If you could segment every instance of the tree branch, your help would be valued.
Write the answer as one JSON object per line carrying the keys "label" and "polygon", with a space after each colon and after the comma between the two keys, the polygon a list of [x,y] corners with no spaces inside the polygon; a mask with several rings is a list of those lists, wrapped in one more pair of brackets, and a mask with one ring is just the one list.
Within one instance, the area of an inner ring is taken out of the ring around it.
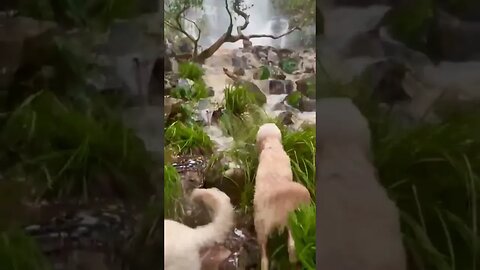
{"label": "tree branch", "polygon": [[243,35],[242,31],[246,29],[248,27],[249,23],[249,15],[244,12],[241,10],[240,9],[240,1],[242,0],[234,0],[233,8],[234,12],[240,16],[244,19],[244,24],[242,25],[237,27],[237,34],[239,35]]}

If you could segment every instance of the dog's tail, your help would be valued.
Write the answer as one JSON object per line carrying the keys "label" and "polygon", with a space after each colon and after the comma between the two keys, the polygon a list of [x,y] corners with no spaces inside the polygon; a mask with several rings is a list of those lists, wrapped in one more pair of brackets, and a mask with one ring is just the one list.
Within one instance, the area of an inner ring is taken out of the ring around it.
{"label": "dog's tail", "polygon": [[234,209],[230,201],[230,198],[223,192],[214,187],[209,189],[195,189],[192,193],[191,198],[195,201],[201,200],[210,208],[214,211],[214,216],[211,223],[195,228],[195,236],[192,240],[197,246],[202,247],[214,244],[214,243],[223,241],[233,226],[234,220]]}

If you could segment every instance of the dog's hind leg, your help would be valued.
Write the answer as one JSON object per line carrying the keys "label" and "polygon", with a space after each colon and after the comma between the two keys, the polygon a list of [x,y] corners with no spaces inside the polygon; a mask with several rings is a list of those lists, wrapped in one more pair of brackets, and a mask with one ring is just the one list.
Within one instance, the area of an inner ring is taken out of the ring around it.
{"label": "dog's hind leg", "polygon": [[288,248],[289,260],[291,263],[295,263],[297,262],[297,258],[296,253],[295,244],[290,228],[287,227],[288,235]]}
{"label": "dog's hind leg", "polygon": [[269,270],[269,264],[267,252],[267,243],[266,238],[265,240],[259,241],[259,242],[261,249],[261,270]]}

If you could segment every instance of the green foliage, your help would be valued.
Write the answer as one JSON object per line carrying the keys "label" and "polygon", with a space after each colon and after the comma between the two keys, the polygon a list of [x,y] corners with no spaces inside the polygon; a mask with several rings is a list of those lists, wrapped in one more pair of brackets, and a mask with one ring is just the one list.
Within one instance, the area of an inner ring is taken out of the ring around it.
{"label": "green foliage", "polygon": [[197,124],[187,124],[180,122],[175,122],[167,127],[165,131],[165,143],[171,147],[179,153],[184,154],[194,153],[209,154],[213,153],[213,143],[207,134],[203,131],[202,127]]}
{"label": "green foliage", "polygon": [[201,99],[209,97],[209,93],[208,88],[204,82],[200,80],[193,82],[193,85],[190,87],[181,87],[177,86],[177,87],[171,90],[171,95],[172,97],[190,101],[197,101]]}
{"label": "green foliage", "polygon": [[199,64],[192,62],[181,62],[183,63],[179,63],[179,76],[182,78],[189,79],[193,81],[197,81],[202,79],[204,72],[202,68]]}
{"label": "green foliage", "polygon": [[315,165],[316,147],[315,149],[316,142],[315,127],[305,127],[302,131],[290,132],[285,132],[283,138],[283,144],[285,150],[291,159],[291,163],[294,177],[294,180],[303,184],[309,190],[313,200],[315,200],[316,183],[315,180]]}
{"label": "green foliage", "polygon": [[293,59],[282,59],[280,62],[280,66],[282,70],[286,72],[287,74],[291,74],[296,70],[298,69],[298,63]]}
{"label": "green foliage", "polygon": [[182,189],[180,180],[180,176],[174,167],[170,165],[165,165],[164,168],[164,218],[173,219],[178,217],[177,211],[178,203],[179,198],[182,196]]}
{"label": "green foliage", "polygon": [[302,265],[302,269],[311,270],[316,269],[316,205],[313,203],[307,206],[303,206],[298,210],[297,210],[289,216],[289,223],[294,241],[295,241],[295,246],[297,257],[299,261]]}
{"label": "green foliage", "polygon": [[260,80],[268,80],[266,79],[270,78],[270,71],[268,67],[267,66],[263,66],[260,68],[261,70]]}
{"label": "green foliage", "polygon": [[293,24],[298,26],[315,25],[315,21],[316,1],[312,0],[274,0],[273,3],[274,7],[278,10],[284,15],[289,17]]}
{"label": "green foliage", "polygon": [[0,232],[0,264],[4,270],[29,270],[33,269],[40,270],[48,270],[52,269],[51,266],[43,255],[33,239],[28,236],[21,230],[10,230],[6,231]]}
{"label": "green foliage", "polygon": [[225,95],[224,100],[225,98],[225,109],[233,113],[234,114],[239,115],[247,111],[250,106],[255,105],[262,105],[261,102],[257,99],[256,95],[244,87],[242,86],[227,86],[224,91]]}
{"label": "green foliage", "polygon": [[286,99],[286,103],[295,108],[299,108],[301,99],[302,99],[302,93],[297,91],[296,91],[288,95]]}
{"label": "green foliage", "polygon": [[143,143],[130,131],[124,128],[119,120],[107,116],[98,110],[85,112],[76,110],[70,103],[63,102],[50,92],[40,92],[28,99],[12,113],[7,122],[1,135],[1,146],[12,154],[8,167],[13,171],[17,169],[35,185],[36,196],[44,198],[56,197],[69,198],[73,197],[87,199],[92,196],[104,196],[114,190],[121,196],[131,196],[142,190],[147,192],[150,188],[150,183],[146,181],[150,163],[150,158],[144,147]]}
{"label": "green foliage", "polygon": [[480,238],[475,233],[479,228],[478,224],[480,183],[478,176],[480,169],[478,165],[480,146],[478,139],[480,119],[476,112],[446,120],[444,124],[430,125],[424,124],[402,133],[379,125],[386,125],[380,121],[374,128],[376,132],[375,149],[376,164],[383,184],[387,187],[390,195],[396,202],[402,212],[402,221],[407,247],[416,259],[417,266],[429,269],[474,269],[475,261],[480,255],[478,248]]}

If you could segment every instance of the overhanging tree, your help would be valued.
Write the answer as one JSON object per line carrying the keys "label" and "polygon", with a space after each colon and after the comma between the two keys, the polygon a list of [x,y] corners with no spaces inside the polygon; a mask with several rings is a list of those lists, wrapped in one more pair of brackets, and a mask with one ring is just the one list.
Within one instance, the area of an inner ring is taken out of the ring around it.
{"label": "overhanging tree", "polygon": [[[165,21],[165,25],[183,34],[193,45],[193,51],[190,57],[192,61],[202,63],[211,56],[225,43],[234,43],[240,40],[248,41],[255,38],[264,38],[279,39],[301,28],[297,26],[293,27],[284,33],[279,35],[259,34],[246,35],[242,32],[248,27],[250,15],[246,13],[247,8],[243,2],[243,0],[231,0],[232,7],[230,8],[229,0],[224,0],[224,6],[229,18],[229,25],[223,34],[212,44],[207,48],[199,52],[199,42],[202,32],[201,27],[194,21],[186,17],[186,13],[193,8],[201,8],[203,5],[203,0],[172,0],[167,3]],[[197,35],[193,36],[186,31],[184,26],[182,20],[192,23],[197,31]],[[234,21],[232,12],[231,8],[235,14],[243,18],[244,22],[242,25],[236,27],[236,32],[234,35]]]}

